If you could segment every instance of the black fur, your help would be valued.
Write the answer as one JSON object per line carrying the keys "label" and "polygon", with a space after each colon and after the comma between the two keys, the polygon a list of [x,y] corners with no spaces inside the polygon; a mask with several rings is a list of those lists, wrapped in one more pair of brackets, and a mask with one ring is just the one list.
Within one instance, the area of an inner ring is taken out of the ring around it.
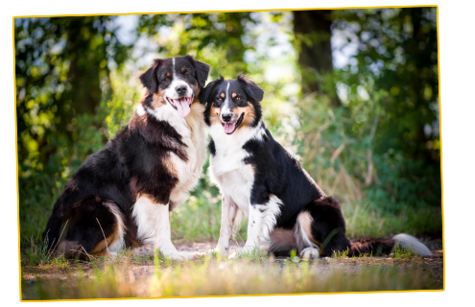
{"label": "black fur", "polygon": [[[63,225],[68,221],[68,227],[62,238],[76,242],[89,253],[96,244],[112,233],[116,222],[115,217],[104,203],[108,202],[119,208],[124,217],[127,230],[125,241],[128,246],[137,241],[135,221],[131,217],[132,208],[139,193],[151,195],[157,203],[169,204],[171,191],[177,182],[177,178],[170,170],[165,160],[172,152],[184,161],[189,161],[180,135],[167,121],[161,121],[146,111],[144,114],[135,114],[128,125],[117,133],[115,137],[108,141],[103,149],[89,156],[74,174],[55,203],[43,235],[43,240],[48,242],[48,250],[57,245]],[[170,58],[165,60],[155,60],[154,64],[140,76],[140,80],[148,90],[141,103],[145,108],[152,108],[153,93],[168,86],[171,82],[163,81],[164,75],[170,70],[171,64]],[[209,65],[194,60],[189,56],[175,58],[177,69],[183,67],[194,73],[185,80],[199,91],[206,80],[209,69]],[[104,231],[103,235],[99,223]]]}

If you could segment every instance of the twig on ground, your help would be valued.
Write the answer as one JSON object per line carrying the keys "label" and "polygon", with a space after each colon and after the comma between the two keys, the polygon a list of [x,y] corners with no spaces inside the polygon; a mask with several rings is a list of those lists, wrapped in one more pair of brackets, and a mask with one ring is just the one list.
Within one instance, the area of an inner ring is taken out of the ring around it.
{"label": "twig on ground", "polygon": [[104,232],[98,219],[96,217],[96,220],[98,223],[104,238],[105,243],[107,252],[109,255],[110,253],[108,248],[108,244],[107,239]]}

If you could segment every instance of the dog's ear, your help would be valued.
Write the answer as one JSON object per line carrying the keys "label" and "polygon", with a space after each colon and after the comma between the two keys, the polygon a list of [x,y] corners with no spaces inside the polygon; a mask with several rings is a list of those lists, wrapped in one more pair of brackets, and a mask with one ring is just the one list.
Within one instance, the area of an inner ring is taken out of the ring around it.
{"label": "dog's ear", "polygon": [[220,74],[220,78],[215,80],[211,82],[205,87],[201,90],[199,96],[199,100],[201,104],[206,104],[208,101],[210,97],[209,97],[215,87],[216,86],[225,80],[224,79]]}
{"label": "dog's ear", "polygon": [[207,79],[210,71],[210,65],[207,64],[193,59],[190,55],[185,56],[193,63],[194,67],[195,67],[197,80],[201,88],[204,88]]}
{"label": "dog's ear", "polygon": [[257,102],[261,102],[263,98],[264,94],[264,91],[255,83],[247,78],[247,76],[243,74],[239,74],[236,79],[241,82],[245,83],[246,86],[244,87],[247,94],[253,99]]}
{"label": "dog's ear", "polygon": [[158,68],[163,60],[157,59],[155,59],[153,65],[147,70],[139,76],[139,78],[144,87],[146,87],[151,93],[155,93],[158,89],[158,81],[156,73]]}

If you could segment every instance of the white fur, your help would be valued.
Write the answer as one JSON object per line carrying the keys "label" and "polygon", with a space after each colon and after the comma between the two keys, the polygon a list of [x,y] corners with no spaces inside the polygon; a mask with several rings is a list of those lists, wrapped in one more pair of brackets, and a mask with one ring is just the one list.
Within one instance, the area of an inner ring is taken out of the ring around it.
{"label": "white fur", "polygon": [[229,90],[230,82],[226,80],[227,84],[226,91],[226,95],[224,103],[221,109],[221,112],[220,117],[222,121],[222,115],[232,113],[230,106],[232,103],[232,101],[229,94]]}
{"label": "white fur", "polygon": [[146,112],[142,104],[140,104],[142,103],[138,104],[136,108],[136,112],[138,116],[143,116]]}
{"label": "white fur", "polygon": [[422,256],[431,256],[433,255],[429,249],[421,242],[416,238],[410,235],[403,233],[402,233],[392,237],[392,239],[396,241],[396,243],[400,247],[404,247],[410,249],[412,249],[413,252],[418,254]]}
{"label": "white fur", "polygon": [[[189,136],[190,130],[187,126],[185,118],[179,116],[176,109],[174,109],[168,102],[162,106],[156,109],[152,109],[147,107],[145,108],[148,113],[152,115],[159,120],[168,122],[182,137]],[[189,115],[188,113],[187,117],[191,115],[191,109]]]}
{"label": "white fur", "polygon": [[318,248],[318,245],[314,244],[310,239],[305,231],[303,224],[304,224],[302,220],[304,217],[303,215],[299,214],[297,217],[297,227],[295,227],[295,236],[302,239],[305,246],[309,247],[313,247]]}
{"label": "white fur", "polygon": [[277,217],[281,214],[280,206],[284,205],[282,202],[276,195],[271,195],[269,201],[265,204],[260,205],[256,205],[250,204],[249,214],[248,231],[248,236],[245,248],[249,248],[256,246],[260,246],[265,244],[269,242],[269,237],[271,233],[275,226]]}
{"label": "white fur", "polygon": [[112,242],[110,246],[108,246],[109,253],[113,255],[116,255],[118,251],[125,247],[125,242],[124,238],[126,230],[126,227],[124,223],[122,218],[122,214],[120,208],[114,203],[105,202],[104,204],[115,217],[117,221],[118,225],[118,238],[116,241]]}
{"label": "white fur", "polygon": [[137,237],[145,243],[143,244],[151,244],[163,254],[175,259],[181,259],[190,257],[188,253],[178,252],[171,241],[171,235],[169,211],[169,204],[160,204],[156,203],[149,198],[144,196],[140,196],[134,205],[132,214],[138,226],[137,233]]}
{"label": "white fur", "polygon": [[304,249],[303,249],[300,254],[300,257],[304,259],[315,258],[319,258],[319,251],[318,247],[308,247]]}

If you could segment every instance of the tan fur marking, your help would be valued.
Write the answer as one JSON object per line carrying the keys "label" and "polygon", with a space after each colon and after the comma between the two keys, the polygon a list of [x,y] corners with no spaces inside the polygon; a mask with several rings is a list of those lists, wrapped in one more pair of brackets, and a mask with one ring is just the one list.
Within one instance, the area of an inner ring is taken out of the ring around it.
{"label": "tan fur marking", "polygon": [[[101,240],[94,248],[91,252],[92,255],[98,255],[98,253],[106,252],[107,254],[107,248],[116,240],[120,239],[119,236],[119,224],[116,220],[116,222],[114,226],[114,230],[112,234],[104,240]],[[106,244],[107,241],[107,246]]]}
{"label": "tan fur marking", "polygon": [[[175,165],[172,160],[171,156],[169,154],[167,157],[162,160],[164,164],[170,173],[174,175],[175,177],[179,177],[177,175],[177,171]],[[152,197],[151,199],[153,199]]]}
{"label": "tan fur marking", "polygon": [[223,98],[225,97],[225,94],[223,93],[222,92],[220,96]]}
{"label": "tan fur marking", "polygon": [[199,104],[199,95],[201,90],[199,86],[197,86],[191,85],[191,87],[195,92],[194,100],[193,103],[198,102]]}
{"label": "tan fur marking", "polygon": [[221,123],[220,119],[219,118],[221,110],[222,109],[214,107],[214,102],[211,107],[210,114],[210,120],[211,124],[220,123]]}
{"label": "tan fur marking", "polygon": [[232,93],[232,98],[234,98],[238,95],[236,93]]}
{"label": "tan fur marking", "polygon": [[164,102],[163,94],[165,90],[162,90],[157,93],[158,94],[153,94],[153,99],[151,105],[154,109],[160,108],[166,104],[165,100]]}
{"label": "tan fur marking", "polygon": [[312,222],[313,224],[313,219],[309,212],[303,212],[299,214],[297,219],[300,224],[301,224],[304,231],[310,240],[315,243],[319,245],[321,245],[321,242],[318,241],[313,238],[311,228]]}
{"label": "tan fur marking", "polygon": [[251,126],[255,121],[256,116],[254,106],[249,102],[248,101],[248,106],[244,107],[241,107],[234,109],[238,111],[239,117],[244,111],[245,113],[244,118],[242,123],[240,127],[238,129],[242,127]]}
{"label": "tan fur marking", "polygon": [[140,198],[144,197],[150,200],[150,202],[154,203],[158,203],[160,202],[156,200],[153,196],[154,195],[143,193],[138,193],[136,197],[136,201],[134,202],[137,202]]}

